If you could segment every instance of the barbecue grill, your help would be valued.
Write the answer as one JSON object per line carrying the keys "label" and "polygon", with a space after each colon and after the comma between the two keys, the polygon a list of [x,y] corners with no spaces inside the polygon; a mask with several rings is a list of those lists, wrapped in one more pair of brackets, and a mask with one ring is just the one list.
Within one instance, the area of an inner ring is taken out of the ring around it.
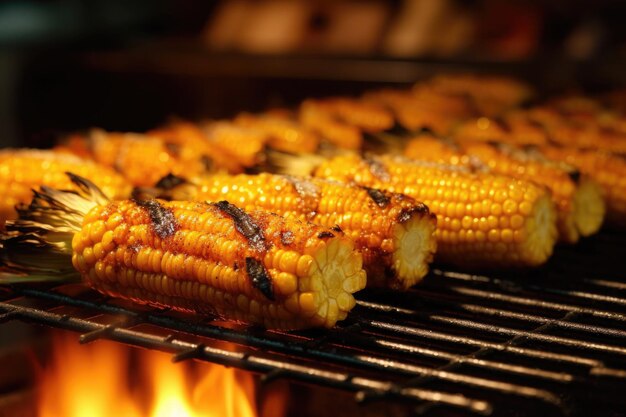
{"label": "barbecue grill", "polygon": [[[626,248],[626,234],[606,231],[575,246],[559,247],[553,259],[544,268],[512,273],[468,273],[437,265],[423,282],[405,294],[375,289],[359,292],[357,307],[335,329],[289,332],[273,331],[159,310],[139,307],[105,297],[81,285],[43,286],[21,285],[1,287],[0,320],[20,320],[79,332],[82,344],[102,338],[173,354],[174,361],[197,359],[257,372],[265,382],[280,378],[354,392],[356,402],[400,402],[410,405],[417,415],[624,415],[626,408],[626,312],[626,287],[621,256]],[[234,349],[224,349],[224,342],[232,343]]]}

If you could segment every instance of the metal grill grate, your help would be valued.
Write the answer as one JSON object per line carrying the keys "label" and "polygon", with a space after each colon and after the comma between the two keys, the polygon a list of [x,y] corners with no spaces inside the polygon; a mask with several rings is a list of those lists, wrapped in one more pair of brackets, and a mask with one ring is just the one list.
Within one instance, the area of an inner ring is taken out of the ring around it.
{"label": "metal grill grate", "polygon": [[[626,235],[605,232],[574,247],[560,247],[550,264],[543,268],[510,274],[468,274],[452,270],[435,269],[424,282],[407,293],[368,290],[360,294],[357,306],[348,319],[330,331],[316,330],[293,332],[268,331],[202,318],[192,318],[166,311],[141,309],[117,300],[108,299],[79,285],[50,287],[30,286],[1,287],[0,320],[18,319],[81,332],[81,343],[103,338],[172,353],[175,360],[206,360],[263,374],[263,381],[284,378],[352,391],[359,401],[406,401],[414,403],[416,413],[438,415],[479,414],[508,415],[624,415],[626,408],[626,285],[623,256],[626,252]],[[234,345],[224,349],[224,341]]]}

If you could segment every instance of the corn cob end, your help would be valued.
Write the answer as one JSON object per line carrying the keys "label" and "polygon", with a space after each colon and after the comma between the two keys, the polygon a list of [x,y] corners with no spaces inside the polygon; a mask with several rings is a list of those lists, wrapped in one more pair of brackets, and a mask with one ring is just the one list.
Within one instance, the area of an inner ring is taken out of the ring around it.
{"label": "corn cob end", "polygon": [[549,194],[546,194],[537,198],[532,208],[531,214],[526,220],[522,231],[526,235],[526,239],[522,241],[519,254],[521,263],[527,266],[537,266],[545,263],[552,254],[555,243],[558,237],[558,233],[556,225],[556,210]]}
{"label": "corn cob end", "polygon": [[[426,206],[421,205],[411,212],[403,211],[400,215],[399,222],[394,225],[392,233],[394,250],[392,256],[392,267],[394,271],[392,282],[388,282],[388,286],[400,290],[405,290],[418,283],[428,272],[428,265],[432,262],[436,248],[436,240],[434,236],[436,225],[436,216],[428,211]],[[422,206],[426,210],[418,210]]]}
{"label": "corn cob end", "polygon": [[317,325],[330,328],[334,326],[337,321],[345,319],[348,313],[356,304],[353,293],[366,287],[366,274],[362,267],[362,257],[353,247],[351,241],[343,239],[333,239],[320,245],[312,256],[314,263],[306,276],[300,277],[299,288],[301,292],[299,296],[299,306],[304,311],[309,311],[311,315],[311,322]]}
{"label": "corn cob end", "polygon": [[605,215],[606,209],[605,204],[600,187],[598,186],[596,182],[588,179],[582,179],[579,184],[573,197],[574,215],[574,223],[581,236],[587,237],[595,233],[600,229]]}

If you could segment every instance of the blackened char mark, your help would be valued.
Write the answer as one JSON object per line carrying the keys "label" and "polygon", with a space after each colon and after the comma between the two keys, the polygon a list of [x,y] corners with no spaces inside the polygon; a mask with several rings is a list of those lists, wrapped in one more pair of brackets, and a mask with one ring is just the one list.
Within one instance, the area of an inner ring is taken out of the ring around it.
{"label": "blackened char mark", "polygon": [[284,175],[285,180],[291,184],[302,201],[303,209],[308,213],[317,213],[320,197],[320,191],[317,185],[305,178],[296,176]]}
{"label": "blackened char mark", "polygon": [[148,212],[150,218],[152,229],[160,238],[166,238],[172,236],[178,228],[178,225],[173,213],[170,209],[164,207],[156,200],[150,199],[148,200],[134,200],[134,202]]}
{"label": "blackened char mark", "polygon": [[262,229],[246,212],[227,201],[221,201],[213,204],[216,207],[222,212],[233,219],[236,230],[246,238],[251,247],[258,251],[263,251],[267,249],[267,244],[265,236]]}
{"label": "blackened char mark", "polygon": [[215,163],[213,159],[210,156],[206,155],[201,155],[200,160],[203,165],[204,170],[208,172],[212,172],[213,171],[215,167]]}
{"label": "blackened char mark", "polygon": [[246,271],[251,281],[253,287],[258,289],[264,296],[270,300],[275,300],[273,286],[271,277],[262,262],[252,257],[245,257],[246,265]]}
{"label": "blackened char mark", "polygon": [[330,228],[330,229],[335,232],[338,233],[343,234],[343,231],[339,225],[335,225]]}
{"label": "blackened char mark", "polygon": [[399,223],[404,223],[408,221],[414,214],[427,214],[429,211],[428,207],[422,203],[417,203],[417,204],[407,209],[402,209],[400,213],[398,214],[397,219]]}
{"label": "blackened char mark", "polygon": [[179,156],[180,158],[181,151],[181,147],[179,144],[170,142],[166,142],[165,145],[166,148],[168,153],[174,157],[178,158]]}
{"label": "blackened char mark", "polygon": [[503,131],[506,133],[511,133],[512,129],[510,125],[508,124],[506,120],[501,117],[492,117],[492,122]]}
{"label": "blackened char mark", "polygon": [[336,236],[331,232],[329,231],[323,231],[318,234],[318,238],[322,239],[327,238],[332,238]]}
{"label": "blackened char mark", "polygon": [[568,175],[572,181],[576,184],[579,184],[581,176],[581,172],[580,171],[576,169],[573,169],[568,172]]}
{"label": "blackened char mark", "polygon": [[155,186],[157,188],[165,190],[170,190],[179,185],[186,183],[186,179],[175,175],[171,173],[169,173],[159,180]]}
{"label": "blackened char mark", "polygon": [[378,207],[382,208],[386,208],[389,204],[391,200],[390,196],[388,194],[381,190],[364,186],[361,186],[362,189],[366,190],[370,197]]}
{"label": "blackened char mark", "polygon": [[386,182],[390,181],[391,177],[389,173],[386,168],[381,161],[374,156],[370,155],[366,155],[362,158],[368,166],[371,173],[378,179],[382,181]]}

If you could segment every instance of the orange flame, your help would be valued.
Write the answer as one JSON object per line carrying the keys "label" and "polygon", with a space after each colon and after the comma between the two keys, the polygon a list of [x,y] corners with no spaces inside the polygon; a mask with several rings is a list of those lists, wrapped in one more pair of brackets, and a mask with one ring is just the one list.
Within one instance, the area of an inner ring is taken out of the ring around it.
{"label": "orange flame", "polygon": [[78,344],[75,335],[56,335],[53,339],[53,351],[50,365],[44,368],[40,381],[38,411],[38,417],[109,417],[113,416],[140,417],[256,417],[254,378],[249,373],[213,364],[172,364],[168,354],[151,351],[139,351],[139,361],[133,361],[131,354],[133,350],[118,343],[101,341],[83,346]]}

